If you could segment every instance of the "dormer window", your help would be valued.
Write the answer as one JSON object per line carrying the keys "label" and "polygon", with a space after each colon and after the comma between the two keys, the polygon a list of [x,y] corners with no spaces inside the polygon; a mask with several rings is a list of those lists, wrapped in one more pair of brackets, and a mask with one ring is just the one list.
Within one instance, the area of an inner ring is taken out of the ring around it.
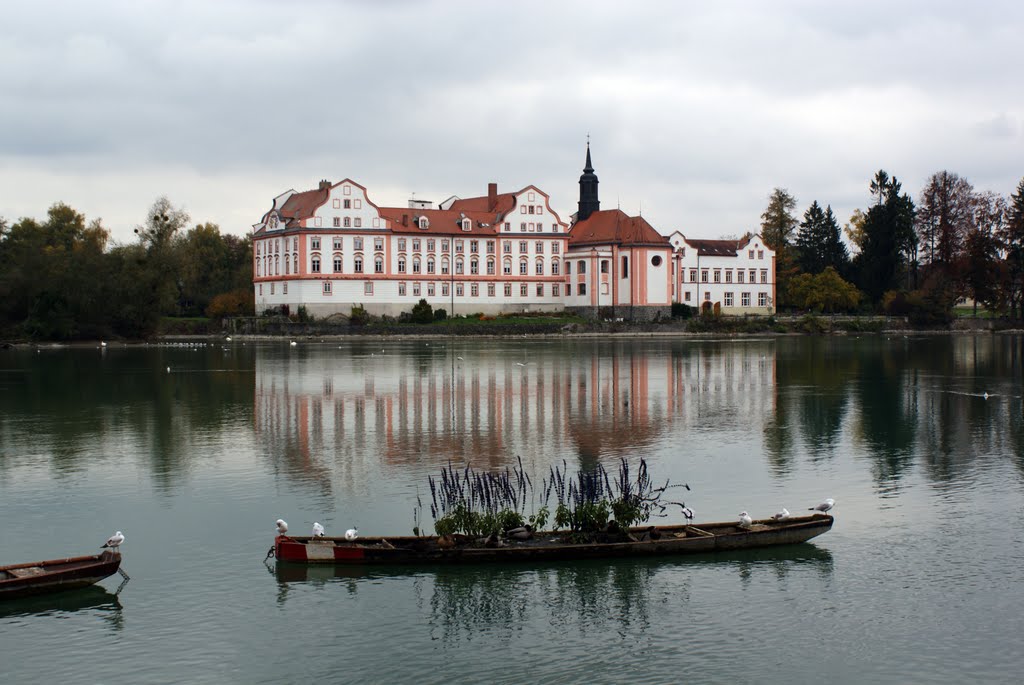
{"label": "dormer window", "polygon": [[424,216],[420,216],[417,220],[418,227],[421,229],[425,229],[429,228],[429,220]]}
{"label": "dormer window", "polygon": [[461,226],[463,231],[470,231],[472,227],[471,220],[467,218],[463,218],[461,222]]}

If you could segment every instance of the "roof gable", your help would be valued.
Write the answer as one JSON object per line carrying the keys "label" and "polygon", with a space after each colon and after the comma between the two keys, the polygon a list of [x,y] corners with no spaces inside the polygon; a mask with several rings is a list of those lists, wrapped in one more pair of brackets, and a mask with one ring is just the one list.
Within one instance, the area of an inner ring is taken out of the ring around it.
{"label": "roof gable", "polygon": [[671,248],[669,240],[655,229],[642,217],[630,217],[619,209],[594,211],[587,219],[578,222],[570,229],[569,242],[570,248],[580,245],[617,244],[621,246],[644,245]]}

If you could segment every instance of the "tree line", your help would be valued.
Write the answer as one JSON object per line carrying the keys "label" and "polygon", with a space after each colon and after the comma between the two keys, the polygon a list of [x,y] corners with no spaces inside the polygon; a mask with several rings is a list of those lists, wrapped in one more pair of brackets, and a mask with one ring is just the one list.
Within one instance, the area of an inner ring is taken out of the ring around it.
{"label": "tree line", "polygon": [[10,225],[0,217],[0,334],[5,337],[55,340],[100,339],[114,336],[140,340],[156,333],[162,317],[215,317],[252,313],[252,238],[221,234],[218,225],[204,222],[189,228],[190,216],[162,196],[154,202],[144,223],[135,227],[136,240],[126,244],[113,243],[99,220],[87,222],[85,216],[63,203],[52,205],[44,222],[25,217]]}
{"label": "tree line", "polygon": [[915,203],[897,178],[880,169],[868,185],[872,201],[865,210],[855,210],[844,230],[855,252],[851,257],[830,206],[823,209],[815,200],[799,221],[794,214],[796,200],[786,189],[774,188],[761,221],[761,237],[776,253],[777,307],[825,311],[870,310],[905,316],[922,323],[938,323],[950,321],[955,303],[968,300],[996,315],[1017,319],[1024,318],[1024,178],[1008,199],[990,191],[977,191],[968,180],[946,170],[931,175]]}

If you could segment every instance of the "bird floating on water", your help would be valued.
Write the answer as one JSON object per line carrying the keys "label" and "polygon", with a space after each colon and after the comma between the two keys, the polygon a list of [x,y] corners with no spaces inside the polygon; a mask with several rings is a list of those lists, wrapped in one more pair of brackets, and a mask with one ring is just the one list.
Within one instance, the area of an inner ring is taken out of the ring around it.
{"label": "bird floating on water", "polygon": [[746,528],[751,526],[753,522],[748,512],[744,511],[739,514],[739,526]]}
{"label": "bird floating on water", "polygon": [[786,508],[782,508],[779,512],[775,513],[772,517],[773,520],[778,521],[782,521],[787,520],[790,516],[790,512]]}
{"label": "bird floating on water", "polygon": [[824,513],[830,511],[835,505],[835,500],[831,498],[827,498],[816,506],[809,508],[809,510]]}
{"label": "bird floating on water", "polygon": [[293,340],[294,341],[290,341],[290,345],[293,346],[297,346],[297,342]]}
{"label": "bird floating on water", "polygon": [[345,538],[349,541],[353,541],[357,539],[358,533],[356,528],[349,528],[345,533]]}
{"label": "bird floating on water", "polygon": [[285,535],[288,530],[288,524],[282,519],[278,519],[276,522],[276,531],[278,535]]}
{"label": "bird floating on water", "polygon": [[312,533],[313,537],[324,537],[325,533],[324,527],[318,522],[313,522]]}
{"label": "bird floating on water", "polygon": [[106,346],[107,348],[107,344],[105,341],[101,341],[100,346],[105,348]]}
{"label": "bird floating on water", "polygon": [[110,548],[114,553],[119,553],[119,546],[125,541],[125,537],[121,531],[116,531],[102,546],[101,548]]}

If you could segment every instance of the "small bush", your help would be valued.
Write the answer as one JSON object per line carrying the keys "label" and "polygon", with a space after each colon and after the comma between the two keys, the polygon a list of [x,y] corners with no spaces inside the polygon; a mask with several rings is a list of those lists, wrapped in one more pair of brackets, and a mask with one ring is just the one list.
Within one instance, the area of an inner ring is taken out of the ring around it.
{"label": "small bush", "polygon": [[690,319],[693,315],[692,308],[684,303],[677,302],[673,302],[671,306],[671,316],[675,318]]}
{"label": "small bush", "polygon": [[439,308],[434,311],[433,317],[435,321],[444,321],[447,317],[447,311],[443,308]]}
{"label": "small bush", "polygon": [[371,318],[365,308],[361,305],[354,305],[351,309],[349,320],[350,325],[359,326],[366,325]]}
{"label": "small bush", "polygon": [[432,306],[428,303],[426,299],[422,299],[412,308],[411,317],[411,322],[419,324],[426,324],[431,323],[434,319],[434,312]]}

